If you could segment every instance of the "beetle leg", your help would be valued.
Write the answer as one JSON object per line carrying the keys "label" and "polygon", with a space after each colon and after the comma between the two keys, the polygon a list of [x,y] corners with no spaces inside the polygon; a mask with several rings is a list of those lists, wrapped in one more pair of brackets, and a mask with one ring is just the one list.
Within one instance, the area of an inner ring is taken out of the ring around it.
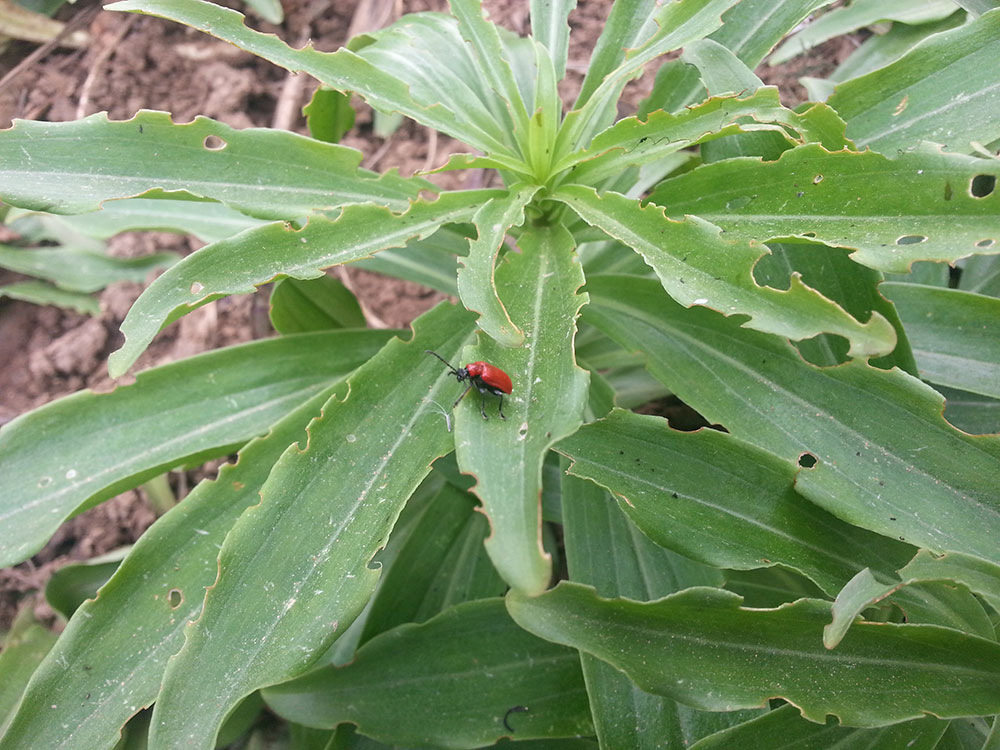
{"label": "beetle leg", "polygon": [[453,404],[451,409],[454,409],[462,400],[467,394],[474,384],[470,383],[463,392]]}
{"label": "beetle leg", "polygon": [[485,411],[486,391],[481,388],[481,413],[485,421],[488,417]]}
{"label": "beetle leg", "polygon": [[499,402],[499,414],[502,420],[507,420],[502,411],[503,395],[504,394],[499,394],[500,401]]}

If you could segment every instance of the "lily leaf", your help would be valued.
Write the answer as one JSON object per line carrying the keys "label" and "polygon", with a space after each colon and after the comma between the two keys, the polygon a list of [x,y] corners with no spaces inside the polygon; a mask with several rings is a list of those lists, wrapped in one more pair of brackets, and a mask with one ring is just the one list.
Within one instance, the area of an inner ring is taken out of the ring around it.
{"label": "lily leaf", "polygon": [[588,375],[575,364],[572,347],[578,311],[588,298],[577,291],[585,281],[569,235],[562,227],[539,227],[521,237],[521,254],[509,253],[497,272],[497,289],[507,302],[512,319],[525,332],[527,344],[517,349],[504,348],[484,337],[477,348],[466,351],[466,361],[476,359],[492,363],[510,373],[514,389],[507,403],[506,423],[495,417],[483,421],[477,404],[465,404],[456,410],[456,453],[460,469],[478,480],[473,490],[481,499],[492,530],[485,547],[501,575],[511,586],[536,593],[546,589],[551,573],[549,555],[542,549],[540,498],[543,459],[551,445],[580,426],[587,395]]}
{"label": "lily leaf", "polygon": [[[719,571],[699,564],[655,544],[638,530],[598,486],[571,476],[564,476],[561,488],[566,551],[571,580],[595,586],[603,596],[620,596],[643,601],[662,597],[693,585],[721,585],[723,579]],[[624,674],[589,654],[581,652],[580,656],[597,733],[603,747],[642,750],[689,745],[700,738],[754,716],[756,712],[708,712],[698,711],[667,698],[645,692],[632,683]]]}
{"label": "lily leaf", "polygon": [[[674,115],[658,109],[644,118],[634,117],[625,118],[595,137],[587,148],[566,157],[556,168],[577,164],[569,178],[573,182],[595,184],[631,166],[640,166],[696,144],[737,132],[756,132],[763,130],[780,133],[792,145],[796,144],[781,125],[786,125],[799,133],[798,143],[817,142],[832,150],[846,146],[842,133],[839,138],[815,127],[810,117],[796,113],[781,106],[777,88],[762,87],[745,96],[734,95],[716,96]],[[744,121],[752,116],[753,122]]]}
{"label": "lily leaf", "polygon": [[949,727],[949,722],[929,717],[873,729],[862,729],[842,726],[834,718],[827,718],[826,724],[805,720],[795,706],[786,704],[738,726],[720,731],[690,746],[691,750],[725,750],[736,747],[766,747],[779,737],[785,746],[809,748],[836,748],[840,750],[866,750],[872,748],[912,748],[918,750],[931,750],[940,746],[938,742]]}
{"label": "lily leaf", "polygon": [[531,0],[530,7],[531,32],[533,38],[545,46],[554,65],[557,79],[562,79],[565,73],[568,51],[570,28],[567,20],[569,13],[577,6],[577,0]]}
{"label": "lily leaf", "polygon": [[616,410],[602,420],[587,425],[555,446],[557,451],[573,459],[569,473],[595,481],[615,495],[623,512],[652,540],[687,557],[717,567],[744,570],[778,564],[804,574],[832,596],[861,569],[873,564],[890,576],[913,554],[913,548],[849,525],[799,497],[793,488],[796,466],[719,431],[704,429],[690,434],[671,429],[663,419]]}
{"label": "lily leaf", "polygon": [[40,281],[23,281],[0,286],[0,299],[5,297],[41,305],[51,305],[74,310],[82,314],[96,316],[100,314],[100,304],[96,297],[85,293],[64,290],[54,285]]}
{"label": "lily leaf", "polygon": [[43,625],[36,619],[30,606],[25,606],[15,618],[3,640],[3,650],[0,654],[0,673],[3,677],[0,687],[0,736],[5,736],[15,710],[22,698],[23,691],[40,663],[56,642],[57,635]]}
{"label": "lily leaf", "polygon": [[477,211],[472,220],[478,231],[478,238],[471,240],[467,258],[460,259],[457,280],[459,293],[466,308],[480,314],[479,327],[501,344],[512,347],[520,346],[524,340],[524,334],[511,320],[502,302],[497,295],[494,280],[495,263],[508,231],[513,227],[520,226],[524,220],[524,208],[538,190],[540,186],[525,186],[502,197],[492,198]]}
{"label": "lily leaf", "polygon": [[77,250],[67,247],[19,248],[0,244],[0,267],[48,280],[67,291],[88,293],[98,291],[113,283],[120,281],[143,282],[152,270],[171,265],[179,259],[175,253],[161,252],[135,258],[115,258],[101,253]]}
{"label": "lily leaf", "polygon": [[78,232],[88,236],[105,239],[125,231],[150,230],[191,234],[206,243],[218,241],[249,228],[266,224],[266,220],[253,218],[217,202],[171,199],[161,191],[151,191],[162,196],[157,198],[140,198],[118,199],[105,202],[100,210],[81,214],[60,216],[59,220]]}
{"label": "lily leaf", "polygon": [[857,623],[834,652],[824,648],[819,635],[830,616],[830,603],[809,598],[772,610],[742,609],[740,596],[719,589],[693,588],[654,602],[642,603],[626,599],[601,599],[591,588],[564,581],[554,589],[534,599],[514,590],[507,595],[508,610],[518,624],[539,636],[586,651],[624,671],[642,688],[709,711],[764,706],[770,698],[781,697],[798,707],[806,719],[823,723],[831,713],[845,726],[880,727],[932,714],[942,718],[987,715],[1000,711],[1000,643],[935,626]]}
{"label": "lily leaf", "polygon": [[[388,331],[341,331],[266,339],[207,353],[139,373],[135,383],[104,394],[80,391],[14,419],[0,430],[0,455],[5,469],[0,475],[0,522],[7,531],[0,538],[0,560],[4,566],[21,561],[36,552],[67,517],[186,461],[217,455],[264,432],[285,413],[352,371],[376,352],[392,333]],[[33,448],[41,443],[50,446],[43,454]],[[196,392],[189,385],[196,380],[200,384]]]}
{"label": "lily leaf", "polygon": [[[10,747],[33,746],[52,748],[110,748],[116,744],[122,727],[138,709],[153,704],[169,658],[183,646],[185,625],[200,616],[205,590],[216,581],[218,549],[242,511],[260,501],[259,492],[274,463],[290,444],[306,438],[305,429],[337,385],[327,387],[276,421],[268,435],[252,440],[239,453],[237,463],[223,465],[217,480],[201,482],[183,501],[165,514],[138,540],[96,599],[84,602],[71,619],[49,657],[40,665],[4,740]],[[71,728],[48,719],[51,705],[59,705]]]}
{"label": "lily leaf", "polygon": [[272,223],[207,246],[188,256],[155,280],[131,308],[121,327],[126,342],[109,357],[109,370],[113,378],[122,375],[138,357],[161,328],[197,308],[223,296],[253,292],[256,287],[281,277],[305,279],[320,277],[324,268],[368,257],[384,248],[401,247],[411,239],[429,236],[444,224],[469,220],[482,202],[492,197],[494,191],[459,191],[440,194],[435,201],[418,200],[405,212],[397,214],[386,208],[368,204],[347,206],[335,220],[315,214],[301,230],[284,223]]}
{"label": "lily leaf", "polygon": [[[601,78],[593,77],[597,85],[592,95],[566,116],[560,135],[558,154],[583,147],[595,134],[609,125],[609,120],[615,113],[608,102],[616,102],[626,83],[647,63],[662,55],[709,34],[720,26],[722,14],[740,0],[680,0],[651,9],[656,28],[651,29],[645,17],[635,29],[633,40],[641,43],[631,47],[628,54],[622,60],[620,50],[608,58],[620,63]],[[652,30],[651,34],[644,39],[637,38],[643,32]],[[625,6],[635,14],[634,7]]]}
{"label": "lily leaf", "polygon": [[967,153],[972,150],[971,142],[989,143],[1000,137],[1000,117],[997,113],[997,82],[994,63],[1000,53],[1000,9],[996,9],[960,27],[928,37],[900,59],[868,74],[839,85],[829,102],[848,122],[848,135],[860,145],[890,153],[923,140],[943,144],[950,152]]}
{"label": "lily leaf", "polygon": [[877,577],[868,569],[862,570],[844,588],[838,595],[832,610],[834,619],[824,629],[824,643],[827,648],[836,648],[854,621],[864,609],[889,596],[905,586],[928,581],[945,581],[951,585],[958,584],[982,596],[986,602],[995,609],[1000,605],[1000,565],[959,553],[950,553],[940,556],[933,555],[922,549],[892,580]]}
{"label": "lily leaf", "polygon": [[857,0],[849,6],[840,7],[825,13],[786,40],[771,56],[769,64],[777,65],[807,51],[828,40],[877,23],[889,21],[905,24],[921,24],[938,21],[956,12],[955,3],[951,0],[930,0],[917,4],[904,0]]}
{"label": "lily leaf", "polygon": [[1000,534],[1000,436],[970,436],[952,427],[942,418],[943,398],[919,380],[898,370],[884,371],[857,360],[835,367],[818,368],[805,362],[787,341],[739,327],[738,322],[701,308],[684,309],[665,296],[656,281],[631,277],[604,277],[587,281],[592,303],[585,310],[584,317],[627,347],[645,350],[650,372],[711,423],[722,424],[735,435],[789,461],[803,461],[795,486],[802,495],[849,523],[935,551],[956,550],[997,562],[1000,556],[996,541]]}
{"label": "lily leaf", "polygon": [[922,378],[931,382],[994,398],[1000,398],[1000,336],[997,329],[1000,324],[1000,299],[959,290],[907,283],[885,282],[878,287],[896,306],[905,326]]}
{"label": "lily leaf", "polygon": [[323,669],[303,678],[266,690],[265,699],[277,713],[292,721],[331,729],[344,722],[355,723],[361,733],[388,744],[469,749],[490,745],[505,737],[521,740],[569,737],[592,733],[589,707],[576,651],[543,640],[517,627],[506,612],[502,599],[486,599],[455,605],[423,624],[405,624],[377,636],[360,648],[354,661],[345,667]]}
{"label": "lily leaf", "polygon": [[454,20],[440,14],[411,14],[388,29],[368,35],[376,41],[356,52],[343,48],[333,53],[319,52],[310,45],[294,50],[274,35],[257,32],[245,26],[242,13],[199,0],[123,0],[106,6],[107,10],[139,12],[179,22],[231,43],[292,72],[306,72],[330,88],[363,96],[373,108],[383,112],[398,112],[486,152],[496,151],[510,153],[509,139],[499,126],[489,103],[490,94],[480,86],[481,79],[471,50],[463,41]]}
{"label": "lily leaf", "polygon": [[[104,112],[71,122],[17,121],[11,129],[0,131],[0,195],[8,204],[54,213],[71,214],[97,210],[104,201],[145,195],[157,190],[172,198],[180,194],[221,202],[238,211],[265,219],[292,219],[317,210],[330,209],[351,203],[370,202],[401,210],[422,190],[433,190],[434,186],[418,178],[404,179],[393,173],[383,176],[358,168],[362,154],[354,149],[318,141],[285,131],[268,129],[238,130],[203,116],[185,124],[175,124],[168,113],[143,110],[127,121],[111,121]],[[81,141],[91,145],[81,150]]]}
{"label": "lily leaf", "polygon": [[[976,184],[1000,176],[998,162],[925,150],[903,153],[893,160],[874,152],[828,151],[818,145],[811,144],[785,151],[777,161],[767,162],[747,157],[716,162],[664,182],[651,194],[650,201],[665,207],[668,216],[698,215],[734,236],[758,242],[797,237],[854,250],[853,260],[881,271],[905,273],[916,260],[956,260],[974,253],[1000,253],[1000,236],[995,219],[1000,209],[1000,191],[976,195]],[[895,188],[904,181],[909,186],[905,192]]]}
{"label": "lily leaf", "polygon": [[[243,513],[227,536],[219,554],[217,583],[208,592],[200,619],[186,629],[184,646],[168,665],[154,711],[150,741],[153,746],[213,749],[219,726],[230,710],[254,690],[298,677],[314,665],[359,614],[374,591],[380,572],[369,564],[383,546],[404,503],[429,470],[432,462],[450,449],[451,438],[430,404],[444,385],[430,376],[435,366],[422,350],[431,346],[450,354],[472,331],[466,312],[441,304],[416,320],[412,342],[392,341],[351,376],[348,395],[341,401],[334,396],[308,428],[308,444],[290,446],[274,466],[260,491],[261,502]],[[194,668],[201,677],[196,682],[189,679]]]}
{"label": "lily leaf", "polygon": [[753,267],[764,253],[764,248],[737,237],[731,239],[718,228],[693,215],[679,221],[668,218],[659,206],[640,207],[635,201],[614,193],[599,194],[592,189],[576,186],[564,186],[556,195],[589,223],[636,250],[656,272],[665,290],[682,305],[710,307],[726,315],[747,314],[752,317],[745,324],[749,327],[799,340],[809,338],[823,332],[837,333],[849,339],[851,356],[887,353],[895,346],[896,336],[891,324],[875,311],[867,322],[861,324],[839,306],[803,284],[798,274],[791,276],[791,287],[785,291],[759,286],[753,278]]}

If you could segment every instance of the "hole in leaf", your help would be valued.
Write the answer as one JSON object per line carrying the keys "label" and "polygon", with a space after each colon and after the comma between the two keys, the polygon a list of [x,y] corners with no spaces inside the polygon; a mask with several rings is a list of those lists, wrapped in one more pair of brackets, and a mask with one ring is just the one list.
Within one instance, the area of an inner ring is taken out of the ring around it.
{"label": "hole in leaf", "polygon": [[200,294],[204,289],[204,285],[196,281],[191,284],[190,291],[191,294],[194,295]]}
{"label": "hole in leaf", "polygon": [[973,178],[970,185],[970,191],[972,196],[978,198],[983,198],[991,194],[996,189],[996,175],[979,174]]}
{"label": "hole in leaf", "polygon": [[896,245],[906,245],[919,244],[926,241],[928,238],[922,235],[908,235],[900,237],[896,241]]}
{"label": "hole in leaf", "polygon": [[996,240],[989,238],[981,240],[974,245],[978,248],[987,248],[991,247],[995,244]]}
{"label": "hole in leaf", "polygon": [[799,466],[806,468],[812,468],[817,464],[818,460],[815,455],[808,452],[804,452],[799,456],[798,461]]}
{"label": "hole in leaf", "polygon": [[181,590],[175,588],[170,590],[167,595],[167,602],[171,609],[177,609],[183,602],[183,595]]}
{"label": "hole in leaf", "polygon": [[746,206],[756,198],[756,196],[744,196],[728,200],[725,207],[729,210],[737,210]]}
{"label": "hole in leaf", "polygon": [[813,184],[819,184],[824,178],[822,174],[818,174],[814,176],[813,180]]}
{"label": "hole in leaf", "polygon": [[206,149],[216,151],[223,150],[227,145],[226,141],[220,137],[215,135],[209,135],[204,138],[203,144]]}

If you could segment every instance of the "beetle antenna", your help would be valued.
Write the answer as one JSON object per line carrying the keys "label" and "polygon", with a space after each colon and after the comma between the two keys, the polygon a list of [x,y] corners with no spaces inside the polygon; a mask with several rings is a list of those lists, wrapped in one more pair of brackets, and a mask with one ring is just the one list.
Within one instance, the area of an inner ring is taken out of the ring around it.
{"label": "beetle antenna", "polygon": [[436,357],[444,363],[453,373],[457,375],[458,370],[451,365],[448,361],[435,352],[431,350],[425,350],[425,353],[431,354]]}

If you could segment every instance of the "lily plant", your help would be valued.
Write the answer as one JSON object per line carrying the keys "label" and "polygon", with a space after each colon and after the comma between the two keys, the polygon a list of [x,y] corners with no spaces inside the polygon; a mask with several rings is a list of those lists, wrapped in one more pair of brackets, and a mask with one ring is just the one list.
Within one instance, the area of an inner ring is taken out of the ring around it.
{"label": "lily plant", "polygon": [[[449,13],[414,13],[328,54],[249,29],[240,13],[198,0],[124,0],[105,7],[179,21],[322,83],[317,97],[348,93],[469,145],[435,171],[491,169],[494,188],[443,191],[425,177],[366,171],[358,151],[320,139],[269,129],[235,130],[203,116],[183,125],[154,110],[117,122],[102,114],[67,123],[19,122],[0,134],[0,198],[22,211],[197,233],[211,241],[158,276],[129,311],[109,371],[123,376],[162,328],[215,299],[270,287],[275,336],[152,368],[108,394],[81,392],[25,414],[0,429],[0,559],[9,566],[33,556],[67,518],[168,471],[234,453],[236,458],[169,510],[75,602],[59,638],[26,618],[6,640],[1,748],[113,748],[123,732],[153,748],[212,748],[252,731],[265,706],[288,723],[288,748],[483,747],[508,737],[527,748],[766,747],[778,736],[818,747],[985,747],[1000,699],[1000,426],[989,421],[1000,402],[1000,231],[998,70],[1000,13],[989,0],[927,3],[919,19],[889,3],[858,2],[826,13],[785,41],[784,56],[859,25],[895,20],[890,33],[872,36],[831,79],[808,81],[813,100],[792,109],[752,71],[825,0],[616,0],[574,99],[565,103],[571,0],[530,0],[531,35],[521,37],[486,20],[478,0],[451,0]],[[355,302],[324,270],[347,262],[426,284],[451,296],[402,331],[365,329]],[[456,370],[481,361],[510,375],[503,413],[470,397],[450,410],[462,387],[429,349]],[[630,408],[662,397],[695,410],[709,427],[687,432]],[[618,115],[625,85],[675,50],[634,115]]]}

